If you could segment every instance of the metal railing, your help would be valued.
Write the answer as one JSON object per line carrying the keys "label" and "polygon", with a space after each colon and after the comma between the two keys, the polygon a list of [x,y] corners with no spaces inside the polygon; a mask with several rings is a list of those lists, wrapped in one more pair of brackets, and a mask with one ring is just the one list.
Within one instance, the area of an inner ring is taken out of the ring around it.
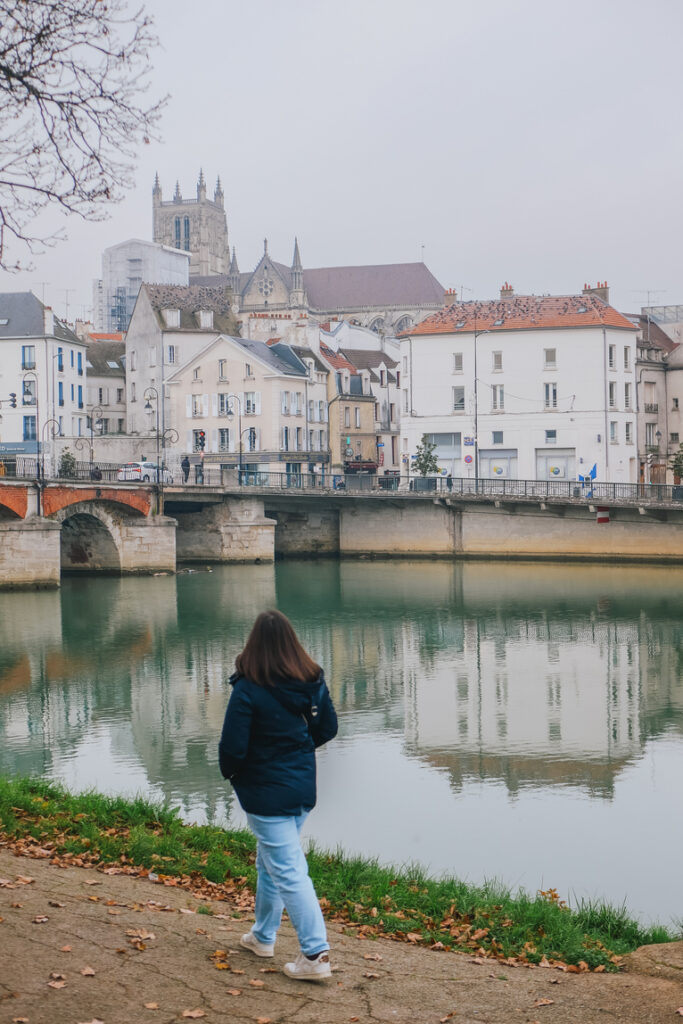
{"label": "metal railing", "polygon": [[[432,498],[436,496],[447,498],[554,500],[596,504],[653,502],[664,504],[683,505],[683,484],[586,482],[567,480],[523,480],[503,478],[470,478],[435,476],[379,476],[370,473],[346,474],[255,471],[217,465],[196,463],[190,466],[187,481],[180,466],[167,464],[174,483],[165,483],[165,489],[177,487],[270,490],[366,495],[379,497],[401,494]],[[52,473],[45,465],[45,480],[67,480],[150,485],[140,481],[118,481],[120,463],[78,462],[66,473]],[[34,456],[0,456],[0,482],[4,479],[37,480],[42,471],[39,459]]]}

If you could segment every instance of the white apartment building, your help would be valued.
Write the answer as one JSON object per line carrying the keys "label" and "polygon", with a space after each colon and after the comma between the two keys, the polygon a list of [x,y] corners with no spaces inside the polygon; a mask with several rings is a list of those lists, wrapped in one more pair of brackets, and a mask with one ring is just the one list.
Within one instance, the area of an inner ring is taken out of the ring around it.
{"label": "white apartment building", "polygon": [[36,454],[41,443],[52,441],[55,436],[76,437],[86,434],[86,359],[87,347],[79,338],[30,292],[0,293],[0,398],[2,405],[0,412],[0,455]]}
{"label": "white apartment building", "polygon": [[299,350],[299,354],[283,343],[266,344],[262,342],[220,335],[212,340],[167,378],[169,397],[169,421],[179,434],[178,445],[183,453],[193,458],[202,453],[204,466],[225,469],[241,467],[245,473],[280,472],[297,475],[321,470],[328,462],[327,373],[310,350]]}
{"label": "white apartment building", "polygon": [[554,296],[516,296],[506,285],[499,301],[456,302],[425,320],[401,338],[401,450],[405,470],[424,433],[436,444],[435,454],[441,470],[462,477],[571,480],[595,470],[598,481],[635,482],[638,478],[636,423],[636,326],[598,294],[587,287],[582,295]]}

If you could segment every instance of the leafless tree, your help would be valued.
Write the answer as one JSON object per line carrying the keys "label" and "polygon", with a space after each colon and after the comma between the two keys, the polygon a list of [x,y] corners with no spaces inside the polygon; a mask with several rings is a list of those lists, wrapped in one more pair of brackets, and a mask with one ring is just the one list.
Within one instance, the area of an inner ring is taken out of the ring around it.
{"label": "leafless tree", "polygon": [[149,54],[157,42],[151,21],[142,8],[131,14],[126,0],[0,0],[0,269],[19,270],[21,258],[9,249],[31,254],[62,237],[57,233],[43,233],[35,222],[41,212],[54,206],[92,221],[105,218],[107,205],[120,199],[132,183],[135,156],[141,143],[149,143],[158,123],[164,99],[146,106],[141,102],[149,83]]}

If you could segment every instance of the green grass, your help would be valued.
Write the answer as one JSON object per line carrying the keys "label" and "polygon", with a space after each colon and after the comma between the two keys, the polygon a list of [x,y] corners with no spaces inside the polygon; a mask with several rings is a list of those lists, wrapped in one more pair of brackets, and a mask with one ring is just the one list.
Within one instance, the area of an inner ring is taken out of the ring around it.
{"label": "green grass", "polygon": [[[326,914],[365,936],[387,935],[407,941],[433,944],[535,963],[544,959],[614,971],[619,957],[644,944],[671,941],[680,936],[660,926],[644,928],[628,916],[625,909],[602,904],[582,904],[576,909],[567,908],[552,889],[534,896],[493,884],[469,885],[454,879],[430,879],[417,869],[394,870],[371,861],[313,849],[308,854],[310,872]],[[28,843],[46,846],[61,857],[69,855],[91,863],[130,864],[167,876],[191,876],[198,885],[204,879],[217,884],[227,883],[232,892],[255,889],[255,841],[249,832],[183,824],[176,811],[138,799],[129,800],[92,793],[75,795],[41,779],[0,779],[0,830],[15,847]]]}

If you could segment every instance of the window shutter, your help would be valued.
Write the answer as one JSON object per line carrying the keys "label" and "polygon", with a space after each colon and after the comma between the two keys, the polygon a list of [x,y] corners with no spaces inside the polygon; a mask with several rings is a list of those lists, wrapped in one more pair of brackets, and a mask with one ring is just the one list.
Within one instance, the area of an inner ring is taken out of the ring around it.
{"label": "window shutter", "polygon": [[192,396],[188,394],[186,397],[186,418],[192,418]]}
{"label": "window shutter", "polygon": [[202,397],[202,410],[204,418],[209,416],[209,395],[205,393]]}
{"label": "window shutter", "polygon": [[187,446],[186,450],[188,453],[193,451],[193,433],[190,429],[187,433]]}
{"label": "window shutter", "polygon": [[213,417],[216,417],[218,413],[218,393],[213,393],[211,397],[212,399],[212,413]]}
{"label": "window shutter", "polygon": [[261,413],[261,393],[256,391],[255,396],[255,413],[260,416]]}
{"label": "window shutter", "polygon": [[255,428],[255,451],[261,451],[261,428]]}
{"label": "window shutter", "polygon": [[211,431],[211,451],[215,453],[218,452],[218,432],[216,428]]}

